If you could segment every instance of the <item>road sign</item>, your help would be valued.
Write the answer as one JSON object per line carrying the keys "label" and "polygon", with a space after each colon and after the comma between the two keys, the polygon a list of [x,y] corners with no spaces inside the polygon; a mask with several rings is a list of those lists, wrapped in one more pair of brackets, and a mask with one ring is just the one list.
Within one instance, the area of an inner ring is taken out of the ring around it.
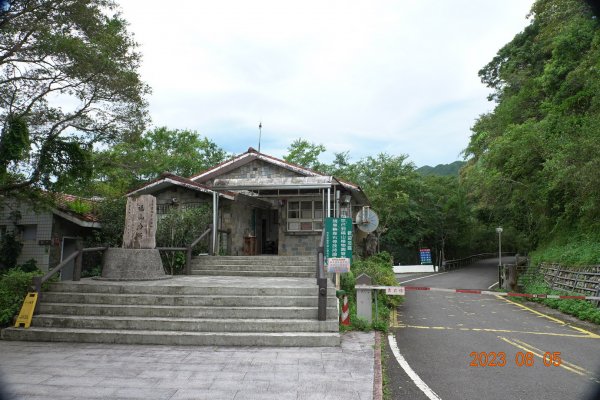
{"label": "road sign", "polygon": [[420,251],[421,264],[432,264],[431,250],[428,248],[421,248]]}
{"label": "road sign", "polygon": [[352,245],[353,241],[352,222],[352,218],[326,218],[325,223],[326,234],[325,243],[325,264],[330,272],[349,272],[352,258]]}
{"label": "road sign", "polygon": [[405,294],[405,288],[401,286],[393,286],[389,287],[386,287],[386,295],[397,295],[404,296]]}

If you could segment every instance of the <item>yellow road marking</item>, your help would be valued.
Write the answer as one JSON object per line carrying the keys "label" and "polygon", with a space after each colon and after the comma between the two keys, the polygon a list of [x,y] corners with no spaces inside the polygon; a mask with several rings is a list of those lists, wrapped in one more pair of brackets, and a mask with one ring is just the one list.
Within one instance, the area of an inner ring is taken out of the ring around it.
{"label": "yellow road marking", "polygon": [[[562,363],[570,367],[578,370],[589,375],[593,375],[591,372],[585,369],[574,364],[568,362],[563,359],[561,362]],[[520,340],[516,339],[513,338],[513,341],[518,343],[522,345],[533,349],[540,353],[545,353],[544,351],[530,344],[524,342]]]}
{"label": "yellow road marking", "polygon": [[[594,381],[595,382],[600,383],[598,379],[592,375],[588,375],[586,370],[571,363],[568,363],[563,360],[562,359],[559,367],[563,368],[578,375],[586,377]],[[539,350],[521,341],[520,340],[518,344],[502,336],[497,336],[502,340],[524,351],[529,352],[542,359],[545,357],[534,350]]]}
{"label": "yellow road marking", "polygon": [[585,334],[591,338],[600,339],[600,335],[591,332],[581,328],[573,326],[561,320],[551,316],[547,315],[528,307],[500,296],[495,296],[498,298],[515,305],[523,309],[531,312],[541,317],[548,319],[561,325],[566,326],[572,329],[576,330]]}
{"label": "yellow road marking", "polygon": [[588,338],[592,338],[588,335],[559,333],[545,332],[523,331],[508,330],[504,329],[480,328],[467,328],[436,326],[426,326],[412,325],[400,323],[396,323],[391,327],[398,328],[428,329],[435,330],[451,330],[470,331],[491,332],[510,333],[529,334],[536,335],[557,336],[561,337]]}

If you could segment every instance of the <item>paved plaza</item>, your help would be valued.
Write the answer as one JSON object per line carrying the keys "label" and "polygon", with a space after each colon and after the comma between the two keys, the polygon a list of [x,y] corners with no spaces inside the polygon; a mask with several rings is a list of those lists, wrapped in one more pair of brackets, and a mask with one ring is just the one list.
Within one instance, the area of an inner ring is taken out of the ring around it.
{"label": "paved plaza", "polygon": [[209,399],[214,400],[269,399],[286,400],[323,399],[373,400],[374,352],[374,333],[349,332],[342,335],[341,347],[297,348],[226,347],[198,347],[22,342],[0,341],[0,380],[9,399],[141,399],[154,400]]}

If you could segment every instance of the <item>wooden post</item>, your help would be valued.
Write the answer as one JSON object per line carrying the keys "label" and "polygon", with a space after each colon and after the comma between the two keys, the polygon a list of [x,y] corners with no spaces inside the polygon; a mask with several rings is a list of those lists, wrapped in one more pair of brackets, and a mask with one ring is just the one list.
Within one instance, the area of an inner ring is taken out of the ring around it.
{"label": "wooden post", "polygon": [[83,247],[82,242],[79,238],[76,243],[77,249],[77,255],[74,262],[73,281],[80,281],[82,272]]}
{"label": "wooden post", "polygon": [[190,246],[187,247],[186,255],[185,274],[187,275],[191,275],[191,271],[192,253],[192,247]]}

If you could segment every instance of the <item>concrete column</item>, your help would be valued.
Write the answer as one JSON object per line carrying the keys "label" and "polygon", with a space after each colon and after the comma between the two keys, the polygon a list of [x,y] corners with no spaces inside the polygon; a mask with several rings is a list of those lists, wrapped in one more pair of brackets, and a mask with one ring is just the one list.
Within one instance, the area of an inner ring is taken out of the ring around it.
{"label": "concrete column", "polygon": [[370,323],[372,322],[372,303],[371,288],[360,288],[361,285],[371,286],[372,281],[371,277],[365,274],[361,274],[356,280],[357,307],[357,316],[366,320]]}

